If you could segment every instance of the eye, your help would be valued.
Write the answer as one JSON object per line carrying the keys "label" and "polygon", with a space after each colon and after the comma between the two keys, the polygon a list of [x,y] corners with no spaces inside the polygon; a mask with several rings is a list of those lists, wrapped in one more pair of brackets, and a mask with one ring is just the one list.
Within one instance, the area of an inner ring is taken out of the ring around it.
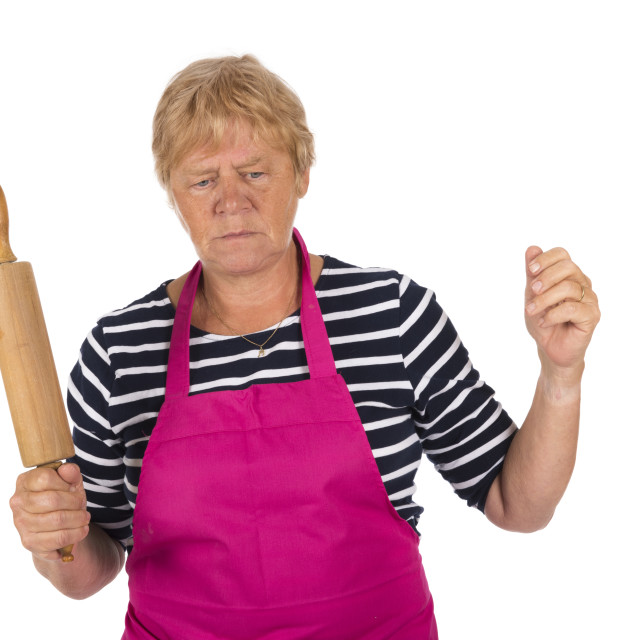
{"label": "eye", "polygon": [[248,173],[248,176],[252,179],[257,179],[264,175],[264,172],[254,171],[256,172],[252,172]]}
{"label": "eye", "polygon": [[207,187],[210,182],[211,181],[207,179],[199,181],[194,185],[197,187]]}

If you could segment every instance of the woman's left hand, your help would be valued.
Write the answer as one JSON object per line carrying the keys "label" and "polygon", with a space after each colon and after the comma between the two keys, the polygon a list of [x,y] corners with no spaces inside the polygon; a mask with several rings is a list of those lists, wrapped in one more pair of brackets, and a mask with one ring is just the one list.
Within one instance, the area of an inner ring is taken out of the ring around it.
{"label": "woman's left hand", "polygon": [[536,245],[526,250],[527,281],[525,295],[525,316],[527,329],[536,342],[544,371],[561,376],[563,379],[580,378],[584,365],[584,355],[600,316],[597,295],[593,292],[591,281],[571,259],[567,251],[560,247],[544,252]]}

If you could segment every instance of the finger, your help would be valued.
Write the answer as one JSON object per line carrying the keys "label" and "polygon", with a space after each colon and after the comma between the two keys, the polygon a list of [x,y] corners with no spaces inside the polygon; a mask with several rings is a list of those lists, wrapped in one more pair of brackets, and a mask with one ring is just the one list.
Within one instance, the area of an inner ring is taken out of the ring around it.
{"label": "finger", "polygon": [[24,547],[33,553],[50,560],[59,560],[60,556],[57,550],[69,545],[75,545],[85,538],[89,534],[90,526],[86,524],[78,528],[59,530],[51,532],[35,533],[29,533],[22,536],[21,541]]}
{"label": "finger", "polygon": [[579,298],[581,294],[581,285],[589,286],[589,280],[583,273],[576,264],[569,260],[563,260],[553,264],[540,272],[538,276],[529,282],[527,287],[526,298],[528,299],[541,294],[551,289],[564,281],[571,281],[576,283],[580,289],[580,293],[577,297]]}
{"label": "finger", "polygon": [[535,277],[535,271],[532,271],[531,267],[537,264],[536,258],[544,252],[539,246],[531,245],[525,252],[525,261],[527,276],[533,278],[531,277]]}
{"label": "finger", "polygon": [[87,502],[84,491],[70,492],[72,491],[42,491],[40,492],[25,492],[18,494],[12,499],[11,504],[12,508],[17,508],[33,514],[40,514],[58,511],[63,511],[82,510],[86,508]]}
{"label": "finger", "polygon": [[54,532],[63,530],[80,528],[88,524],[90,520],[90,513],[82,508],[81,510],[62,510],[39,514],[25,513],[21,520],[24,530],[36,533]]}
{"label": "finger", "polygon": [[59,510],[85,509],[86,505],[86,496],[79,471],[77,465],[63,465],[60,469],[67,468],[62,472],[71,480],[76,480],[80,476],[80,481],[73,484],[66,483],[55,470],[46,468],[32,470],[19,476],[16,485],[16,491],[9,502],[14,513],[21,510],[33,513],[44,513]]}
{"label": "finger", "polygon": [[58,475],[66,482],[70,485],[75,486],[82,485],[83,479],[78,465],[71,463],[64,463],[57,471]]}
{"label": "finger", "polygon": [[526,312],[530,317],[542,313],[546,310],[566,301],[575,303],[588,302],[587,297],[588,289],[574,280],[564,280],[547,291],[528,300],[525,308]]}
{"label": "finger", "polygon": [[15,486],[17,491],[70,491],[70,486],[54,469],[46,468],[37,468],[20,475]]}
{"label": "finger", "polygon": [[557,247],[540,253],[528,263],[528,271],[535,275],[543,271],[552,265],[562,260],[571,260],[569,253],[563,247]]}
{"label": "finger", "polygon": [[525,263],[528,267],[539,255],[543,253],[542,249],[538,246],[534,244],[527,248],[527,249],[524,253],[524,257]]}
{"label": "finger", "polygon": [[54,551],[70,544],[74,544],[87,535],[90,518],[90,514],[84,510],[74,510],[72,511],[59,511],[43,514],[32,514],[25,511],[14,512],[14,523],[20,535],[21,541],[24,547],[32,552],[41,555],[52,554],[50,559],[56,559]]}
{"label": "finger", "polygon": [[62,530],[79,528],[88,524],[90,520],[90,515],[88,511],[82,509],[78,510],[61,510],[43,513],[20,512],[14,519],[20,531],[34,533],[48,533]]}
{"label": "finger", "polygon": [[532,260],[527,263],[527,276],[539,279],[544,273],[559,263],[564,263],[565,270],[569,265],[573,265],[577,269],[577,265],[572,261],[568,251],[560,246],[540,253]]}
{"label": "finger", "polygon": [[539,320],[539,327],[546,328],[568,323],[572,324],[588,333],[596,325],[599,320],[599,312],[597,308],[591,305],[570,301],[566,301],[548,310]]}

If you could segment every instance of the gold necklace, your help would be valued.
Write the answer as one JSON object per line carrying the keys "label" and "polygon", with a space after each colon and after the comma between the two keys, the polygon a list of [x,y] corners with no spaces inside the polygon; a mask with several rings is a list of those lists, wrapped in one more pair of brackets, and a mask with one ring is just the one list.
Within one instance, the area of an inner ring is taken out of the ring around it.
{"label": "gold necklace", "polygon": [[294,288],[292,296],[287,306],[285,316],[280,321],[268,338],[261,344],[259,344],[251,340],[244,335],[240,334],[224,322],[217,312],[214,307],[212,307],[206,295],[204,296],[208,307],[214,314],[223,326],[233,333],[236,337],[240,337],[249,343],[259,348],[258,357],[265,356],[264,346],[268,343],[278,330],[283,322],[288,316],[288,312],[295,298],[297,291],[297,283]]}

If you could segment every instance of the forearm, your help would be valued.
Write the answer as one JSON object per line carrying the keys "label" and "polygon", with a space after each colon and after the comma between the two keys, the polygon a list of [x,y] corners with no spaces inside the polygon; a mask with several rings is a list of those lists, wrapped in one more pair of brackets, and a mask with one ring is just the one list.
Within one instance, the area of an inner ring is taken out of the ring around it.
{"label": "forearm", "polygon": [[531,408],[526,419],[513,441],[505,458],[503,469],[491,488],[485,509],[486,517],[499,526],[508,530],[528,532],[540,529],[547,525],[568,484],[574,467],[577,447],[580,407],[580,385],[581,369],[566,376],[545,372],[543,367],[536,389]]}
{"label": "forearm", "polygon": [[69,563],[44,560],[34,555],[34,564],[39,572],[45,577],[61,592],[68,597],[76,599],[84,599],[94,594],[112,581],[124,566],[124,552],[120,545],[111,538],[99,527],[91,524],[89,535],[73,547],[74,561]]}

